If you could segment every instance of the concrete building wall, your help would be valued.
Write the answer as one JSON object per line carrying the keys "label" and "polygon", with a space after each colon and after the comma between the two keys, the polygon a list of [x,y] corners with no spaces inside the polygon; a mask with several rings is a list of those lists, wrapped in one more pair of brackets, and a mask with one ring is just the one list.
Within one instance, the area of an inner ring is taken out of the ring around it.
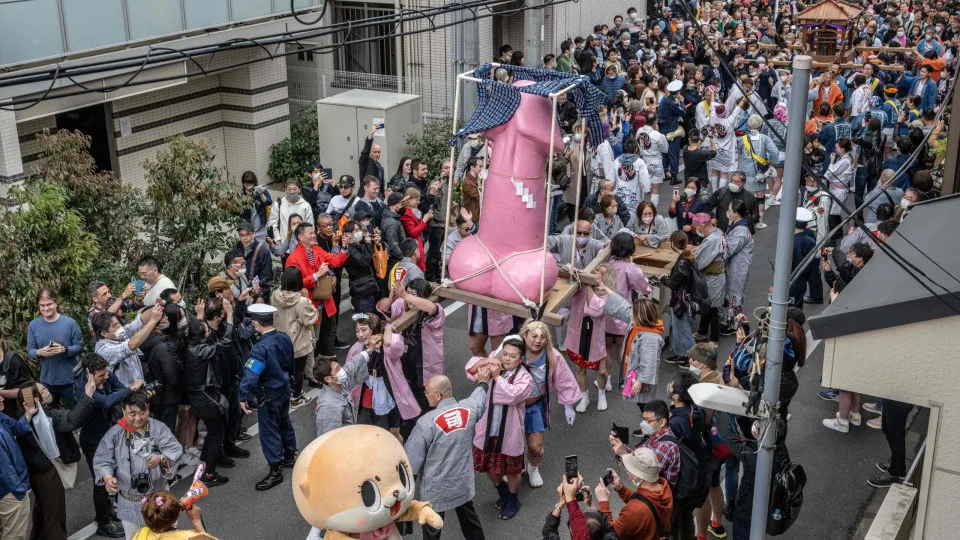
{"label": "concrete building wall", "polygon": [[926,407],[939,407],[939,422],[928,427],[928,444],[935,435],[936,441],[932,448],[928,445],[927,456],[933,458],[931,477],[920,488],[921,494],[926,494],[926,502],[924,538],[955,538],[960,522],[960,466],[960,401],[955,374],[960,372],[960,334],[956,331],[960,324],[960,316],[946,318],[846,336],[828,340],[825,345],[822,385],[893,399]]}

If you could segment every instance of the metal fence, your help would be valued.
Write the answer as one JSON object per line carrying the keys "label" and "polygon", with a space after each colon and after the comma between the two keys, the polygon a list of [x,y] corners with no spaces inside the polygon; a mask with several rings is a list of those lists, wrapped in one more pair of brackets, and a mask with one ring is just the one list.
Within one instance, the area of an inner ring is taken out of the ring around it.
{"label": "metal fence", "polygon": [[394,92],[420,95],[422,99],[422,108],[424,120],[451,116],[453,106],[452,99],[448,98],[452,93],[449,83],[445,81],[438,81],[415,78],[373,74],[295,66],[288,65],[287,72],[289,98],[292,105],[292,112],[296,117],[303,108],[308,107],[318,100],[353,89],[366,89],[387,92]]}

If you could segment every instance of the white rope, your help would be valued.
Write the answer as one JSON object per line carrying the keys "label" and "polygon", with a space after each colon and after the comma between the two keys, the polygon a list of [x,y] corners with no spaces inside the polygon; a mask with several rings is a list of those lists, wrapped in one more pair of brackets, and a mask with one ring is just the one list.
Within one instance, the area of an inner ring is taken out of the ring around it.
{"label": "white rope", "polygon": [[443,286],[448,286],[470,278],[475,277],[488,271],[495,267],[505,281],[511,288],[516,295],[521,299],[524,306],[530,309],[537,309],[539,306],[527,298],[516,288],[501,268],[500,263],[505,262],[511,258],[520,255],[540,251],[539,248],[514,253],[507,256],[502,261],[497,261],[493,255],[477,234],[477,241],[483,248],[493,264],[456,280],[444,279],[442,283]]}

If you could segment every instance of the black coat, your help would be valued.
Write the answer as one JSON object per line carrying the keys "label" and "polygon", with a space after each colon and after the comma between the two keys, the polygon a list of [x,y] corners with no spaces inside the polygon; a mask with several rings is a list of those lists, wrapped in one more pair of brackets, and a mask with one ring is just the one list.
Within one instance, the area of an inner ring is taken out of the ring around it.
{"label": "black coat", "polygon": [[182,403],[185,390],[181,360],[178,355],[173,340],[165,334],[153,333],[146,339],[141,348],[144,353],[144,373],[147,381],[161,383],[162,388],[155,393],[151,402],[157,405],[177,405]]}
{"label": "black coat", "polygon": [[747,210],[747,214],[750,216],[753,223],[759,222],[759,211],[754,194],[743,189],[735,194],[726,186],[715,191],[707,200],[704,212],[711,214],[716,220],[716,226],[722,231],[726,231],[729,227],[729,221],[727,217],[727,210],[730,204],[734,200],[739,200],[745,203]]}
{"label": "black coat", "polygon": [[370,153],[373,142],[372,137],[365,140],[364,147],[358,160],[359,170],[359,175],[357,181],[361,187],[363,184],[363,179],[367,176],[371,176],[375,177],[379,180],[380,190],[380,194],[384,193],[385,183],[384,173],[382,165],[377,161],[370,159]]}
{"label": "black coat", "polygon": [[[269,299],[274,277],[272,257],[269,246],[262,244],[255,240],[249,252],[244,257],[246,268],[246,276],[249,282],[252,282],[255,277],[259,277],[259,284],[262,291],[262,295],[265,299]],[[238,240],[233,249],[241,253],[245,253],[245,248]],[[256,248],[260,246],[259,252]],[[253,259],[256,253],[256,260]]]}

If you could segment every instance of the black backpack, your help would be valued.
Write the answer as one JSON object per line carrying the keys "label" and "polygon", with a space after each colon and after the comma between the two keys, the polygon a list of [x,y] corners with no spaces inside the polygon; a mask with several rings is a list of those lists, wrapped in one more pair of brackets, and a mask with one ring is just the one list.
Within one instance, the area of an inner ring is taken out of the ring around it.
{"label": "black backpack", "polygon": [[690,296],[693,304],[697,309],[692,315],[708,312],[710,308],[710,293],[702,272],[697,268],[695,264],[691,264],[691,283]]}
{"label": "black backpack", "polygon": [[775,460],[775,468],[771,483],[771,490],[770,505],[768,513],[766,531],[768,535],[775,536],[780,535],[787,531],[797,518],[803,502],[803,489],[806,483],[806,475],[802,466],[792,462],[788,458],[780,460]]}
{"label": "black backpack", "polygon": [[694,509],[703,505],[709,496],[710,484],[707,467],[701,463],[696,453],[684,443],[671,435],[665,435],[659,440],[675,442],[679,448],[680,462],[680,471],[673,492],[673,498],[674,506],[685,509]]}

